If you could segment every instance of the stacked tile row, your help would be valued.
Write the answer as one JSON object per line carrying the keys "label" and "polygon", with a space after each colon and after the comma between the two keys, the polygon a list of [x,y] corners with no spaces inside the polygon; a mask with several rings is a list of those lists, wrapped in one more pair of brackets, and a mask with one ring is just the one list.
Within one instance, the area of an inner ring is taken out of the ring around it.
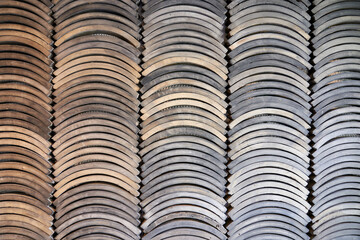
{"label": "stacked tile row", "polygon": [[307,189],[310,174],[309,167],[310,141],[308,137],[311,122],[309,80],[308,70],[312,67],[309,63],[311,51],[309,47],[310,17],[307,12],[310,1],[244,0],[233,0],[228,6],[230,17],[229,55],[230,59],[229,77],[230,93],[230,112],[232,120],[229,126],[228,138],[230,145],[228,168],[230,172],[228,189],[230,197],[228,201],[231,206],[229,216],[232,221],[227,227],[229,239],[309,239],[307,225],[310,221],[308,214],[310,205],[307,201],[309,193]]}
{"label": "stacked tile row", "polygon": [[50,96],[51,90],[52,67],[53,63],[51,59],[52,46],[51,31],[52,33],[51,1],[27,0],[23,1],[0,1],[0,8],[0,74],[0,239],[51,239],[53,232],[52,224],[53,220],[53,210],[50,206],[53,189],[52,185],[50,155],[51,151],[50,136],[50,130],[52,114],[51,100]]}
{"label": "stacked tile row", "polygon": [[226,201],[224,200],[226,185],[226,113],[225,91],[227,75],[224,41],[225,1],[153,0],[143,0],[144,20],[143,38],[145,49],[143,53],[143,74],[141,94],[141,149],[140,154],[143,162],[141,167],[142,173],[141,204],[144,214],[144,220],[141,226],[145,234],[143,239],[199,239],[226,239],[224,224],[226,219]]}
{"label": "stacked tile row", "polygon": [[314,163],[313,170],[315,175],[314,179],[313,192],[314,197],[311,211],[313,215],[312,224],[314,240],[327,239],[358,239],[360,235],[360,195],[359,186],[360,146],[359,142],[360,132],[359,117],[360,107],[360,73],[360,5],[358,1],[320,1],[316,0],[312,11],[314,18],[314,36],[312,40],[314,48],[314,80],[315,84],[313,88],[312,103],[315,112],[313,116],[314,124]]}
{"label": "stacked tile row", "polygon": [[54,204],[56,208],[55,220],[56,234],[55,239],[140,239],[139,216],[139,195],[140,181],[138,167],[141,159],[138,155],[138,123],[139,113],[138,86],[141,69],[140,65],[140,22],[138,12],[138,3],[134,1],[112,0],[108,1],[94,0],[54,0],[53,15],[55,22],[55,67],[53,83],[54,87],[54,149],[53,154],[55,159],[54,170],[55,183]]}

